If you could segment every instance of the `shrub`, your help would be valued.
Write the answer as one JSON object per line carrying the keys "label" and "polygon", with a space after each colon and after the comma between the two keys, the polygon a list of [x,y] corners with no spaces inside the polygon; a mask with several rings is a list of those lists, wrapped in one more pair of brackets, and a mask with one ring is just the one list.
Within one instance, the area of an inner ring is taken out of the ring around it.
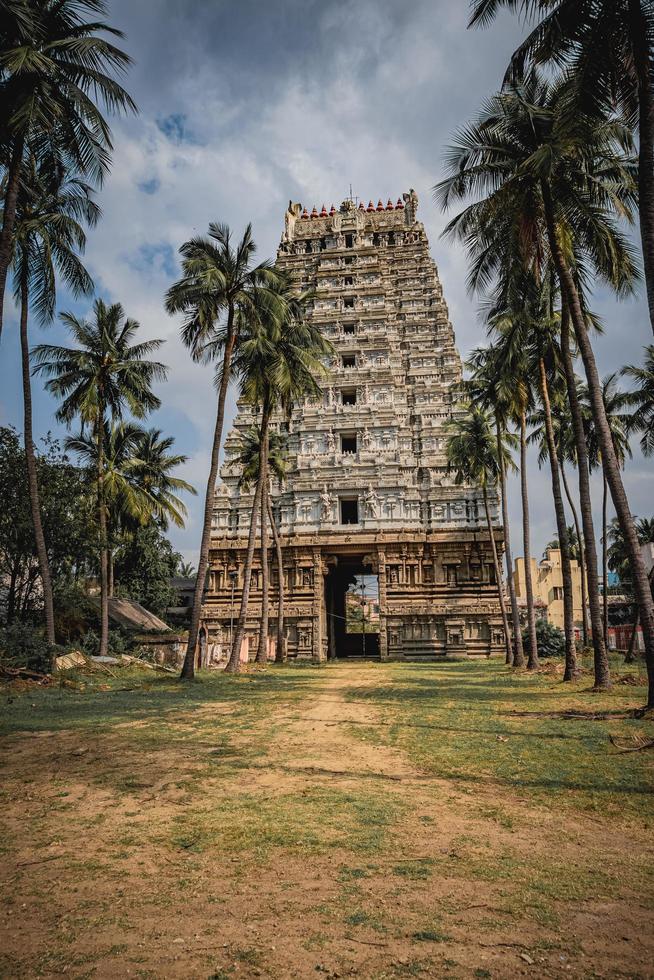
{"label": "shrub", "polygon": [[[110,629],[108,637],[108,651],[110,655],[119,655],[123,653],[129,653],[133,646],[133,643],[127,634],[119,629]],[[100,639],[99,634],[90,628],[83,636],[80,646],[81,651],[88,656],[95,656],[99,655]]]}
{"label": "shrub", "polygon": [[[554,657],[565,657],[565,636],[562,630],[542,619],[536,621],[536,635],[539,657],[543,658]],[[523,643],[528,654],[530,647],[528,629],[523,632]]]}
{"label": "shrub", "polygon": [[41,630],[29,624],[17,622],[0,629],[0,658],[14,666],[24,667],[35,672],[50,672],[50,660],[52,652]]}

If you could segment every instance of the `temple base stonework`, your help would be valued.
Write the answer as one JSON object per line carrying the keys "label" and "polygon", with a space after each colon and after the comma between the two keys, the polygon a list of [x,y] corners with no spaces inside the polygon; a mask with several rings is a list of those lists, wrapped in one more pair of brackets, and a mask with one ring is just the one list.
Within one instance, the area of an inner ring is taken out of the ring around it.
{"label": "temple base stonework", "polygon": [[[503,634],[488,537],[481,532],[443,533],[420,538],[411,534],[398,539],[383,535],[357,535],[355,541],[344,541],[343,536],[318,535],[309,539],[283,541],[285,588],[285,634],[289,659],[304,659],[319,662],[338,657],[361,656],[384,659],[430,659],[499,653],[503,651]],[[211,565],[215,583],[206,600],[203,618],[215,647],[215,660],[227,654],[232,623],[238,617],[241,581],[236,578],[232,605],[229,572],[244,567],[246,541],[240,547],[212,550]],[[345,636],[340,625],[344,618],[344,588],[338,581],[340,570],[377,575],[379,586],[379,634],[369,633],[364,651],[361,635]],[[261,562],[255,560],[246,631],[252,658],[256,651],[261,610]],[[275,636],[278,595],[276,563],[271,549],[270,636]]]}

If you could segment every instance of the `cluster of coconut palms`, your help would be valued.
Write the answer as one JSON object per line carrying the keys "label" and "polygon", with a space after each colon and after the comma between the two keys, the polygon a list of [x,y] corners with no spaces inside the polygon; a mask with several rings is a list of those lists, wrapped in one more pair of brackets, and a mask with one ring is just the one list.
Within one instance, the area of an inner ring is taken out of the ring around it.
{"label": "cluster of coconut palms", "polygon": [[258,414],[258,421],[241,445],[242,486],[254,488],[239,614],[226,670],[231,673],[241,670],[240,652],[245,630],[257,529],[260,524],[261,559],[263,596],[256,660],[261,664],[267,663],[269,622],[268,526],[274,537],[279,566],[279,599],[276,658],[285,661],[283,572],[280,540],[270,499],[270,475],[284,479],[284,446],[280,434],[270,431],[271,419],[277,411],[289,416],[297,401],[320,394],[319,381],[331,346],[305,314],[312,294],[296,292],[287,275],[267,261],[254,264],[255,245],[249,225],[239,243],[233,244],[228,227],[212,223],[208,235],[195,238],[181,245],[182,278],[169,289],[165,302],[169,313],[183,313],[182,336],[195,361],[216,363],[217,410],[206,494],[202,535],[186,655],[181,677],[193,678],[204,588],[208,569],[211,526],[228,387],[232,381],[238,383],[240,396]]}
{"label": "cluster of coconut palms", "polygon": [[186,511],[178,492],[194,490],[172,472],[187,458],[172,451],[174,441],[155,428],[145,429],[138,423],[161,404],[152,386],[166,377],[166,367],[152,358],[162,341],[138,341],[139,323],[124,316],[121,306],[95,301],[93,319],[88,323],[68,313],[61,315],[75,346],[40,345],[30,352],[28,329],[32,319],[47,326],[55,316],[58,285],[63,285],[75,296],[91,296],[95,287],[82,261],[88,227],[94,227],[101,213],[93,197],[108,169],[111,157],[111,133],[103,111],[135,111],[134,102],[115,77],[126,70],[131,59],[105,36],[120,37],[120,33],[101,20],[106,5],[100,0],[0,0],[0,169],[2,200],[0,215],[0,336],[7,282],[11,283],[19,314],[24,413],[24,443],[35,545],[42,585],[45,634],[49,645],[56,642],[53,588],[41,513],[33,432],[31,370],[47,376],[46,386],[60,402],[56,416],[69,427],[80,426],[66,443],[95,474],[95,507],[88,519],[97,525],[101,602],[101,656],[108,651],[108,600],[113,591],[112,556],[117,542],[152,520],[164,529],[172,522],[182,527]]}
{"label": "cluster of coconut palms", "polygon": [[[605,486],[604,523],[610,494],[642,628],[649,679],[649,705],[654,704],[654,604],[635,522],[629,507],[622,474],[632,432],[640,432],[643,452],[651,454],[654,437],[654,345],[646,347],[642,366],[627,366],[622,373],[636,384],[630,392],[619,392],[615,376],[601,381],[592,338],[600,325],[590,306],[593,287],[600,282],[620,297],[630,296],[641,283],[641,265],[629,226],[639,224],[650,317],[654,330],[654,4],[640,0],[473,0],[472,25],[487,25],[502,6],[524,16],[533,25],[528,37],[512,57],[501,90],[485,102],[477,119],[458,132],[447,154],[447,176],[434,190],[445,210],[462,200],[466,207],[449,222],[445,234],[464,243],[470,261],[469,288],[482,294],[490,344],[471,355],[467,416],[457,422],[462,431],[450,438],[450,461],[461,477],[499,485],[503,507],[513,642],[507,646],[507,660],[520,667],[525,659],[511,570],[511,546],[506,507],[506,476],[516,435],[519,446],[526,583],[528,666],[538,666],[534,604],[530,569],[529,510],[525,459],[531,421],[544,463],[548,460],[563,569],[567,680],[576,670],[571,573],[572,544],[564,510],[564,494],[573,508],[588,597],[596,686],[610,686],[605,607],[602,615],[595,525],[590,497],[590,472],[600,466]],[[580,522],[564,469],[568,462],[577,472]],[[574,370],[579,358],[583,367],[583,384]],[[507,636],[509,613],[503,609]]]}

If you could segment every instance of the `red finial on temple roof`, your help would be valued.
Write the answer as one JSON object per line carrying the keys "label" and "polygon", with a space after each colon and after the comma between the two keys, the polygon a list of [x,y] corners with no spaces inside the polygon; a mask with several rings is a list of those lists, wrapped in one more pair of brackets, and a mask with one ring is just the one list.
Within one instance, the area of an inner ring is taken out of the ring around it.
{"label": "red finial on temple roof", "polygon": [[376,210],[378,211],[382,211],[384,210],[384,206],[382,201],[379,198]]}
{"label": "red finial on temple roof", "polygon": [[375,207],[372,200],[370,200],[367,208],[367,212],[373,212],[375,209]]}
{"label": "red finial on temple roof", "polygon": [[307,210],[306,207],[305,207],[301,215],[301,219],[305,219],[305,220],[309,218],[309,215]]}
{"label": "red finial on temple roof", "polygon": [[396,209],[404,209],[404,204],[401,198],[399,196],[396,205]]}

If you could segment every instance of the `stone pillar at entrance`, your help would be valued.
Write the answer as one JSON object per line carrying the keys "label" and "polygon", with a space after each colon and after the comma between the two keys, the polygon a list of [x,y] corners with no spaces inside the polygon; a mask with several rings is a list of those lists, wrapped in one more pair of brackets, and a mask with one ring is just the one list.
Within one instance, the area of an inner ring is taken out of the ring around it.
{"label": "stone pillar at entrance", "polygon": [[388,658],[387,615],[386,617],[387,605],[386,574],[386,556],[383,548],[379,548],[377,553],[378,555],[378,577],[379,621],[379,646],[380,658],[382,661]]}
{"label": "stone pillar at entrance", "polygon": [[321,662],[326,659],[323,647],[324,623],[324,594],[323,563],[320,549],[313,549],[313,587],[314,591],[312,613],[313,620],[312,643],[312,658],[314,662]]}

